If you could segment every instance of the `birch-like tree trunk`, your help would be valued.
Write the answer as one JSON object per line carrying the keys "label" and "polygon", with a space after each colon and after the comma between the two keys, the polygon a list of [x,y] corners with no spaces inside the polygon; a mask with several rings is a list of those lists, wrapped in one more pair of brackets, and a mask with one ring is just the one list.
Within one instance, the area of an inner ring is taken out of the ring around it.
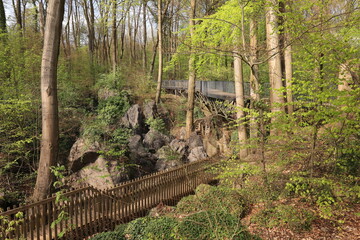
{"label": "birch-like tree trunk", "polygon": [[41,149],[39,165],[37,175],[36,183],[33,195],[33,200],[38,200],[46,198],[50,193],[52,178],[51,167],[56,163],[58,154],[58,141],[59,129],[58,110],[57,87],[57,69],[61,31],[64,12],[64,6],[65,0],[49,0],[47,10],[47,17],[45,29],[44,42],[41,69],[41,88],[42,110],[42,130]]}
{"label": "birch-like tree trunk", "polygon": [[[189,60],[189,70],[188,91],[187,111],[186,118],[186,138],[189,138],[193,129],[194,112],[195,92],[196,80],[195,59],[196,56],[192,48],[190,45],[191,51],[191,52]],[[192,39],[194,34],[195,17],[196,7],[196,0],[191,0],[190,4],[191,6],[189,17],[190,38]]]}
{"label": "birch-like tree trunk", "polygon": [[156,91],[155,104],[159,104],[160,103],[161,93],[162,80],[163,70],[163,57],[162,50],[163,52],[162,45],[163,45],[162,38],[162,0],[158,0],[158,42],[159,40],[158,47],[158,52],[159,58],[158,56],[159,61],[158,70],[158,76],[157,87]]}
{"label": "birch-like tree trunk", "polygon": [[243,145],[247,143],[247,139],[246,128],[244,123],[244,119],[245,115],[244,108],[245,104],[244,103],[244,87],[243,70],[242,61],[239,55],[239,50],[236,50],[234,54],[234,81],[235,85],[236,107],[236,116],[238,127],[238,136],[240,147],[239,154],[240,160],[248,155],[248,151],[247,147],[243,147]]}
{"label": "birch-like tree trunk", "polygon": [[279,36],[277,26],[278,22],[278,18],[276,13],[276,9],[278,6],[278,0],[269,0],[266,13],[266,25],[267,45],[267,49],[269,58],[268,62],[269,70],[269,77],[271,88],[270,96],[271,104],[271,112],[277,112],[284,111],[283,105],[284,101],[283,95],[280,89],[283,87],[282,82],[282,77],[281,60],[279,42]]}

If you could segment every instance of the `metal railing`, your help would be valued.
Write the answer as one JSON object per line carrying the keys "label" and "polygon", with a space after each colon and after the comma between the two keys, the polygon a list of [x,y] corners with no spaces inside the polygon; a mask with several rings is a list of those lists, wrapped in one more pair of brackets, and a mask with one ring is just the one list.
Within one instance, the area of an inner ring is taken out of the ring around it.
{"label": "metal railing", "polygon": [[[190,163],[171,170],[159,172],[126,182],[112,188],[102,191],[89,186],[79,189],[62,193],[62,201],[56,201],[56,196],[51,197],[44,200],[23,206],[0,213],[1,218],[7,218],[0,220],[0,228],[2,239],[28,239],[32,240],[61,239],[83,239],[96,233],[111,230],[118,224],[128,222],[135,218],[146,215],[147,211],[161,203],[170,204],[174,204],[182,197],[192,193],[197,186],[201,184],[210,182],[214,176],[206,171],[212,162],[209,159],[196,162]],[[8,221],[16,220],[16,214],[21,212],[23,216],[20,221],[9,228],[6,223]],[[8,231],[4,230],[8,227]]]}

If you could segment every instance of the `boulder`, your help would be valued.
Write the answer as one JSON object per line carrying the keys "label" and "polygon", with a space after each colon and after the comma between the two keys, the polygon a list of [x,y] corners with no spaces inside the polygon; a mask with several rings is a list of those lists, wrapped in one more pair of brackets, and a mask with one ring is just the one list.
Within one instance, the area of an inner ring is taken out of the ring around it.
{"label": "boulder", "polygon": [[144,138],[143,142],[145,147],[152,151],[156,151],[165,145],[168,145],[170,142],[170,137],[157,131],[153,129],[149,129],[151,130],[144,136]]}
{"label": "boulder", "polygon": [[172,140],[169,146],[170,146],[172,150],[179,153],[183,155],[185,155],[187,151],[187,145],[185,141],[177,139],[173,139],[175,140]]}
{"label": "boulder", "polygon": [[105,159],[102,156],[98,157],[96,161],[81,169],[77,174],[78,175],[80,180],[98,189],[102,190],[107,188],[112,187],[115,185],[112,179],[109,171],[107,167],[107,163]]}
{"label": "boulder", "polygon": [[211,157],[215,156],[219,152],[218,143],[213,144],[211,140],[207,139],[204,139],[203,141],[205,150],[208,156]]}
{"label": "boulder", "polygon": [[143,114],[145,118],[145,119],[154,118],[156,117],[156,107],[155,102],[154,100],[150,100],[146,102],[143,105]]}
{"label": "boulder", "polygon": [[131,106],[121,119],[121,124],[124,125],[124,126],[141,132],[141,128],[142,129],[144,124],[143,119],[143,117],[140,106],[138,104],[134,104],[136,105]]}
{"label": "boulder", "polygon": [[135,164],[138,165],[135,175],[138,177],[142,176],[146,174],[154,172],[154,165],[157,159],[154,155],[148,152],[143,145],[142,141],[143,141],[141,136],[139,135],[134,135],[129,138],[129,144],[128,142],[129,150],[129,156],[130,162]]}
{"label": "boulder", "polygon": [[191,162],[193,162],[205,159],[208,157],[204,147],[203,146],[199,146],[194,148],[190,151],[188,158],[188,161]]}
{"label": "boulder", "polygon": [[183,164],[182,158],[183,160],[183,155],[179,153],[172,150],[170,146],[164,146],[156,152],[156,155],[158,159],[155,166],[155,170],[158,171],[168,170],[169,169],[174,168]]}
{"label": "boulder", "polygon": [[188,144],[189,148],[190,151],[195,148],[197,147],[201,147],[203,146],[203,142],[201,136],[196,134],[194,131],[190,136],[188,140]]}
{"label": "boulder", "polygon": [[146,156],[148,153],[143,145],[143,140],[141,136],[139,135],[134,135],[129,138],[128,143],[129,150],[131,153],[135,153],[141,156]]}
{"label": "boulder", "polygon": [[96,161],[100,154],[98,152],[100,149],[100,144],[96,142],[91,144],[87,143],[84,139],[80,138],[73,144],[73,145],[70,151],[70,153],[68,159],[68,169],[72,172],[76,172],[78,171],[87,165]]}

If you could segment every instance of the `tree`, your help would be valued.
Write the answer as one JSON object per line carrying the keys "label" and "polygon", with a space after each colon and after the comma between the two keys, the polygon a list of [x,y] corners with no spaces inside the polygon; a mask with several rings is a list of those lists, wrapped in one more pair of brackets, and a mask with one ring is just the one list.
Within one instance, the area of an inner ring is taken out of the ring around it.
{"label": "tree", "polygon": [[[270,0],[266,3],[268,4],[266,14],[266,32],[267,46],[268,56],[269,78],[271,89],[270,94],[271,108],[271,112],[275,113],[283,111],[284,98],[281,90],[283,86],[282,83],[282,77],[281,60],[279,43],[278,24],[277,10],[278,6],[278,0]],[[272,121],[274,122],[277,118],[273,115]],[[272,130],[271,134],[277,134]]]}
{"label": "tree", "polygon": [[0,35],[1,33],[5,33],[7,32],[6,21],[5,9],[4,8],[3,0],[0,0]]}
{"label": "tree", "polygon": [[50,167],[56,164],[58,152],[58,137],[59,129],[58,110],[57,87],[57,66],[59,53],[60,41],[65,0],[49,0],[47,10],[47,15],[45,28],[44,43],[41,67],[41,89],[42,111],[42,130],[41,149],[39,165],[37,175],[36,183],[33,195],[33,200],[37,200],[45,198],[50,193],[52,178]]}
{"label": "tree", "polygon": [[159,40],[158,46],[159,58],[158,56],[159,61],[158,72],[158,76],[157,87],[156,92],[155,103],[158,104],[160,103],[161,93],[162,80],[163,70],[163,50],[162,31],[162,0],[158,0],[158,42]]}
{"label": "tree", "polygon": [[[187,111],[186,118],[186,137],[189,138],[191,133],[193,129],[193,120],[195,96],[196,76],[195,61],[195,57],[196,57],[195,53],[192,52],[190,55],[189,62],[189,70],[188,91]],[[191,0],[191,5],[189,17],[190,38],[193,38],[195,21],[194,21],[196,9],[196,0]]]}

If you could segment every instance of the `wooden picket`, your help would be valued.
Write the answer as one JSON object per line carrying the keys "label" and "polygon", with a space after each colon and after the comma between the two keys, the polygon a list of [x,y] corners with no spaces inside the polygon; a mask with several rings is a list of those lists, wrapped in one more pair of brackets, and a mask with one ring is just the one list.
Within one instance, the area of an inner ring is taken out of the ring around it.
{"label": "wooden picket", "polygon": [[[175,204],[180,198],[189,194],[200,184],[212,181],[214,176],[206,170],[213,164],[212,160],[208,159],[191,163],[173,169],[152,174],[120,184],[117,186],[101,191],[90,186],[67,192],[62,193],[63,200],[56,202],[55,196],[34,203],[19,207],[0,213],[0,239],[20,239],[39,240],[62,239],[83,239],[99,232],[111,230],[118,224],[128,222],[138,217],[146,215],[148,210],[156,206],[161,202],[165,204]],[[23,212],[23,218],[9,231],[5,231],[7,227],[6,221],[16,220],[15,215],[19,212]],[[63,220],[58,221],[59,217]]]}

